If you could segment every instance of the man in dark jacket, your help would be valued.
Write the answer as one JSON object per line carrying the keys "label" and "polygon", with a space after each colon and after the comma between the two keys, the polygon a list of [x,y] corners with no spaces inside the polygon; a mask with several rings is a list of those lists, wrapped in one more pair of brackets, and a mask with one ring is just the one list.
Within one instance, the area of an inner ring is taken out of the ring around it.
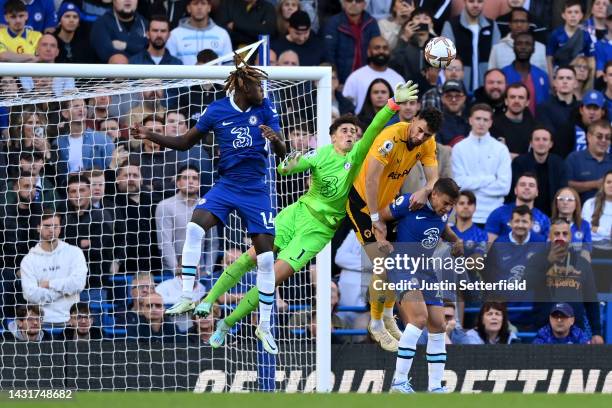
{"label": "man in dark jacket", "polygon": [[578,108],[579,104],[574,95],[574,91],[576,83],[576,76],[573,67],[559,67],[555,73],[553,83],[553,87],[556,92],[549,100],[537,106],[536,111],[536,119],[552,131],[554,145],[552,151],[564,158],[573,150],[575,142],[574,125],[575,112]]}
{"label": "man in dark jacket", "polygon": [[511,192],[508,197],[508,201],[514,201],[514,187],[520,175],[529,172],[536,175],[539,188],[539,193],[533,206],[549,216],[551,215],[551,202],[556,192],[561,188],[566,187],[568,183],[565,163],[561,157],[555,154],[550,152],[553,146],[552,135],[549,129],[540,125],[535,128],[531,134],[530,145],[530,151],[515,158],[512,163],[512,172],[513,176]]}
{"label": "man in dark jacket", "polygon": [[339,81],[343,84],[350,73],[366,64],[367,60],[367,48],[371,39],[380,35],[379,27],[376,20],[364,11],[366,6],[365,1],[350,1],[342,0],[343,11],[329,19],[324,30],[326,53],[326,60],[337,67]]}
{"label": "man in dark jacket", "polygon": [[137,0],[113,0],[113,9],[97,19],[92,28],[90,38],[92,48],[96,53],[100,61],[105,63],[115,54],[123,54],[128,57],[138,53],[146,48],[148,42],[146,37],[147,29],[147,22],[141,15],[136,12]]}
{"label": "man in dark jacket", "polygon": [[273,36],[276,32],[276,15],[274,6],[265,0],[224,0],[215,16],[215,21],[229,32],[232,42],[233,49],[256,42],[259,35],[268,35]]}
{"label": "man in dark jacket", "polygon": [[161,257],[158,250],[155,221],[154,215],[157,203],[152,193],[142,188],[142,177],[140,169],[136,163],[125,162],[116,170],[116,193],[108,197],[105,208],[111,209],[114,221],[114,263],[111,271],[115,273],[122,271],[129,273],[142,272],[160,273],[161,269]]}
{"label": "man in dark jacket", "polygon": [[91,188],[90,181],[85,175],[73,175],[68,178],[67,187],[67,195],[68,199],[64,235],[66,242],[82,249],[89,267],[88,282],[88,288],[102,288],[102,278],[109,273],[113,254],[112,249],[114,245],[112,215],[106,210],[93,208],[91,202]]}
{"label": "man in dark jacket", "polygon": [[491,134],[507,145],[513,159],[521,154],[528,153],[531,134],[535,126],[535,121],[528,108],[530,101],[530,94],[528,89],[523,83],[516,83],[511,85],[506,89],[504,101],[505,109],[495,114],[493,120],[493,125],[491,129]]}
{"label": "man in dark jacket", "polygon": [[168,19],[164,16],[153,16],[149,24],[149,27],[147,32],[148,42],[147,48],[129,58],[129,64],[154,65],[182,65],[182,61],[170,54],[166,46],[170,33],[170,28]]}

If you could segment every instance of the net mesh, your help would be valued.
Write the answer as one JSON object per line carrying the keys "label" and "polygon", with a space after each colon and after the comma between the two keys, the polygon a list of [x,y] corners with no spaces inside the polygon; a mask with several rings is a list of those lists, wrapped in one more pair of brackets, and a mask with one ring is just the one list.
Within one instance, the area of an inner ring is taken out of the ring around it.
{"label": "net mesh", "polygon": [[[52,78],[3,78],[0,98],[0,125],[3,134],[0,161],[0,229],[2,234],[1,279],[2,332],[0,390],[31,388],[66,388],[116,390],[134,389],[147,390],[246,391],[276,388],[290,392],[314,390],[315,357],[314,333],[311,329],[315,293],[311,281],[312,266],[294,276],[279,289],[274,318],[281,354],[274,359],[262,351],[254,336],[257,313],[241,321],[226,338],[226,346],[214,351],[207,343],[216,323],[230,312],[255,281],[255,271],[248,272],[237,287],[222,299],[209,319],[163,317],[163,311],[181,295],[181,281],[174,277],[184,240],[185,228],[197,201],[217,181],[218,144],[213,133],[206,135],[201,143],[184,152],[163,149],[151,142],[129,139],[129,127],[139,122],[162,134],[179,135],[195,124],[201,113],[212,102],[224,97],[222,80],[192,80]],[[290,148],[306,151],[316,145],[315,87],[312,81],[266,81],[267,94],[281,117],[281,127]],[[203,246],[196,292],[200,298],[209,290],[225,267],[250,246],[243,219],[233,212],[227,225],[209,230]],[[278,211],[295,201],[308,188],[308,174],[279,178],[275,175],[276,157],[270,155],[267,181],[272,189],[271,201]],[[59,247],[50,255],[36,248],[40,235],[54,230],[40,219],[46,207],[64,215],[60,238],[78,252]],[[177,176],[187,164],[198,169],[194,180]],[[78,272],[78,253],[85,255],[86,279]]]}

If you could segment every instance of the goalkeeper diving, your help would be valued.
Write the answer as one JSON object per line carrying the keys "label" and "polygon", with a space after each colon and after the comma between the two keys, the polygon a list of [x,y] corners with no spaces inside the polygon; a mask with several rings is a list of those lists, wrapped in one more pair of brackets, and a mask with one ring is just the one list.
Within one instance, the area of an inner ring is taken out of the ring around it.
{"label": "goalkeeper diving", "polygon": [[[324,146],[303,155],[298,152],[293,152],[284,159],[277,169],[281,175],[289,175],[310,170],[312,179],[311,187],[298,201],[282,210],[277,216],[275,222],[276,234],[274,245],[277,256],[274,267],[277,286],[301,269],[327,245],[334,235],[337,228],[346,216],[346,206],[348,195],[372,144],[387,123],[401,107],[397,104],[418,99],[418,86],[409,81],[404,84],[398,84],[395,89],[395,95],[377,114],[366,130],[361,140],[357,141],[357,119],[353,116],[345,115],[335,120],[330,128],[332,144]],[[196,316],[206,316],[211,312],[214,302],[239,282],[242,276],[256,266],[255,248],[251,248],[224,271],[209,293],[194,310]],[[259,297],[257,287],[252,287],[232,313],[219,323],[209,342],[212,347],[217,348],[224,344],[226,333],[241,319],[257,309]],[[278,354],[278,348],[273,336],[259,336],[256,329],[256,335],[262,342],[264,349],[270,354]],[[270,316],[260,316],[260,321],[269,321]],[[271,308],[263,312],[271,314]]]}

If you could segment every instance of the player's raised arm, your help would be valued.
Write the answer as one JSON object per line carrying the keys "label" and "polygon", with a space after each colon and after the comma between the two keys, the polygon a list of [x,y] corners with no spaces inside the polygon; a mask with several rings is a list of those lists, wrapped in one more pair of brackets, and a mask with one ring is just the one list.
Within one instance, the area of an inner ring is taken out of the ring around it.
{"label": "player's raised arm", "polygon": [[401,108],[398,104],[418,99],[418,85],[409,80],[404,84],[396,84],[395,93],[394,97],[389,99],[386,105],[377,113],[372,121],[365,131],[362,139],[356,143],[354,148],[356,161],[361,162],[364,160],[372,144],[387,123]]}
{"label": "player's raised arm", "polygon": [[177,137],[164,135],[153,132],[145,126],[137,124],[130,127],[130,134],[136,139],[141,139],[139,140],[147,139],[153,141],[161,146],[175,150],[185,151],[189,149],[199,142],[202,137],[202,133],[195,127],[190,129],[185,133]]}

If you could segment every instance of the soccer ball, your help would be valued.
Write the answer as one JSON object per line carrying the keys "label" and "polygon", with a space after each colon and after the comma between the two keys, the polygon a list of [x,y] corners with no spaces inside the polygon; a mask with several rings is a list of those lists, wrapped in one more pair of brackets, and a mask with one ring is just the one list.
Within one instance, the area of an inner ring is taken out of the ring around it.
{"label": "soccer ball", "polygon": [[454,43],[446,37],[441,36],[431,39],[426,45],[424,51],[424,56],[427,62],[432,66],[436,68],[444,68],[449,65],[452,60],[456,57],[456,48]]}

